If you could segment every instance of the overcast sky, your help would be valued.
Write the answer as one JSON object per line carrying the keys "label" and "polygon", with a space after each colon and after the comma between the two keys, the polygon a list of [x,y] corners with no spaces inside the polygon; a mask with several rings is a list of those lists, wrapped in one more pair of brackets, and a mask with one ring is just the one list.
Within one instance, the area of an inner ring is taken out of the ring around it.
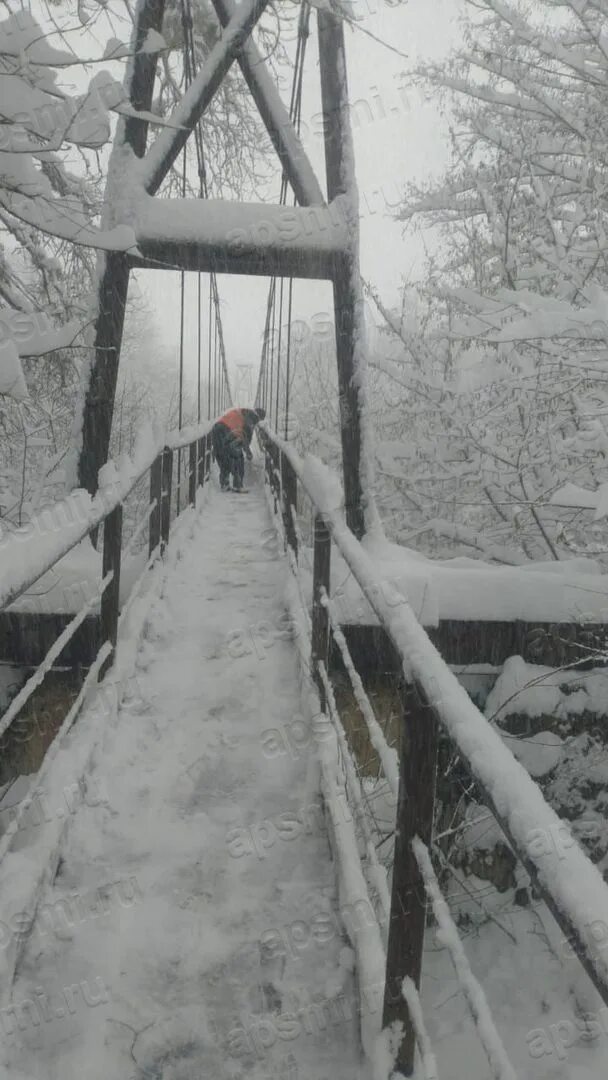
{"label": "overcast sky", "polygon": [[[383,0],[355,0],[353,9],[362,27],[409,56],[407,61],[358,29],[346,28],[347,63],[361,213],[361,266],[363,275],[377,287],[388,304],[397,302],[401,280],[419,268],[423,249],[419,237],[402,235],[402,227],[389,216],[405,181],[425,178],[441,169],[446,160],[446,130],[435,106],[425,102],[419,91],[404,87],[408,71],[421,59],[445,55],[457,34],[457,16],[461,5],[453,0],[411,0],[390,6]],[[259,364],[269,279],[224,276],[218,278],[229,367],[241,364]],[[137,275],[153,309],[168,360],[173,354],[177,365],[179,330],[179,275],[160,271]],[[313,32],[309,41],[303,97],[303,142],[324,188],[323,143],[318,119],[313,118],[320,112],[316,42]],[[315,312],[331,311],[331,290],[328,284],[301,281],[294,286],[294,318],[308,318]],[[187,276],[186,363],[192,373],[196,365],[196,275]],[[203,292],[208,288],[204,277]]]}

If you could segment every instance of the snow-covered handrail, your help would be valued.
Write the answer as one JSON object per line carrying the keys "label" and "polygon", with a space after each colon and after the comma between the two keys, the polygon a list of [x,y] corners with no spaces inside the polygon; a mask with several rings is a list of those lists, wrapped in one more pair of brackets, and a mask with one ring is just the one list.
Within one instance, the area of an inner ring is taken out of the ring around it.
{"label": "snow-covered handrail", "polygon": [[592,928],[605,923],[608,906],[608,887],[598,870],[577,843],[570,830],[546,802],[541,791],[465,691],[430,640],[405,596],[396,596],[394,586],[383,579],[382,567],[376,566],[366,549],[347,527],[342,507],[342,489],[336,476],[311,454],[304,459],[265,426],[260,424],[275,453],[281,453],[280,476],[287,466],[294,474],[394,646],[402,662],[406,683],[416,689],[430,725],[435,715],[470,768],[485,801],[561,927],[604,1001],[608,1004],[608,957],[597,947]]}
{"label": "snow-covered handrail", "polygon": [[[274,512],[277,531],[285,546],[292,575],[288,581],[287,599],[294,623],[303,679],[320,742],[321,788],[328,812],[331,840],[339,872],[339,892],[343,911],[358,911],[362,907],[371,915],[358,930],[345,926],[355,954],[361,995],[361,1039],[364,1052],[374,1069],[374,1075],[388,1077],[393,1056],[382,1030],[382,998],[386,988],[385,972],[391,920],[391,903],[385,869],[379,862],[367,816],[362,784],[337,705],[325,663],[317,663],[318,683],[311,650],[314,623],[304,596],[302,579],[297,560],[297,551],[304,548],[295,507],[285,495],[296,496],[284,459],[280,467],[267,455],[266,470],[274,498],[268,494],[269,509]],[[408,988],[403,980],[402,992],[410,1012],[412,1037],[419,1050],[424,1080],[437,1080],[437,1071],[431,1046],[424,1025],[418,993],[413,983]],[[354,814],[335,814],[339,800],[347,798],[353,802]],[[283,501],[283,514],[278,514],[278,493]],[[365,869],[360,854],[360,840],[365,852]],[[414,1042],[410,1042],[407,1053],[413,1055]],[[384,1066],[379,1070],[379,1056]],[[354,824],[359,826],[360,838]]]}
{"label": "snow-covered handrail", "polygon": [[27,530],[11,537],[5,548],[0,579],[0,608],[11,603],[80,542],[92,530],[104,522],[103,553],[103,578],[95,595],[82,606],[51,645],[42,661],[11,703],[0,721],[0,737],[7,731],[68,644],[100,600],[101,649],[94,662],[102,676],[112,661],[120,619],[120,571],[125,552],[122,545],[122,503],[150,469],[150,502],[145,515],[136,527],[135,535],[140,535],[147,525],[149,529],[149,560],[135,587],[136,591],[147,571],[162,553],[168,541],[171,515],[171,494],[174,451],[190,447],[188,504],[196,505],[196,487],[203,484],[208,470],[208,437],[214,421],[207,421],[200,425],[172,433],[162,439],[148,437],[138,445],[133,460],[127,459],[120,463],[108,462],[100,471],[98,492],[93,499],[85,492],[77,492],[45,511],[30,523]]}
{"label": "snow-covered handrail", "polygon": [[164,437],[151,438],[148,431],[136,447],[133,459],[123,459],[121,464],[110,461],[100,471],[98,492],[92,497],[84,489],[78,489],[63,499],[42,510],[25,525],[9,532],[0,525],[0,549],[2,553],[0,576],[0,611],[14,602],[92,531],[97,528],[110,513],[124,501],[154,463],[165,447],[174,450],[182,449],[208,435],[215,421],[211,420],[197,426],[171,432]]}

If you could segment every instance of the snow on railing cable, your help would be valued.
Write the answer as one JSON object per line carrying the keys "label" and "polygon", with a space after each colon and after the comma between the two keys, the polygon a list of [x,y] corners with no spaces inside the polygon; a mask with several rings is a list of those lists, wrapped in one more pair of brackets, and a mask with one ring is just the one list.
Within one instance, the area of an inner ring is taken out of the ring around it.
{"label": "snow on railing cable", "polygon": [[391,905],[385,870],[379,863],[368,820],[360,778],[357,772],[336,703],[333,688],[324,664],[319,663],[318,667],[327,699],[330,715],[338,740],[344,766],[346,789],[350,788],[354,811],[362,831],[368,870],[368,876],[377,893],[381,910],[381,917],[378,921],[381,933],[386,943]]}
{"label": "snow on railing cable", "polygon": [[[53,881],[60,841],[67,819],[60,801],[75,787],[85,793],[92,760],[106,729],[99,721],[118,708],[127,681],[133,678],[135,670],[135,652],[152,603],[159,593],[169,565],[159,561],[161,578],[152,578],[152,588],[134,605],[135,611],[129,610],[130,604],[122,609],[119,621],[120,634],[115,651],[109,643],[104,643],[89,670],[75,700],[45,756],[28,794],[19,806],[17,815],[0,839],[0,862],[10,852],[11,862],[3,874],[3,899],[13,911],[29,911],[32,900],[35,904],[39,901],[43,885]],[[47,828],[35,830],[35,836],[24,852],[20,849],[10,850],[13,839],[34,799],[42,802],[42,780],[46,787],[44,794],[50,806],[56,806],[59,799],[61,812],[46,818]],[[15,946],[21,939],[15,934],[7,948],[0,951],[0,1000],[10,994],[18,959]],[[84,710],[75,742],[66,744],[66,739],[90,692],[95,691],[90,707]],[[104,663],[113,654],[115,664],[99,686],[98,678]],[[132,590],[129,601],[142,582],[149,580],[145,569]],[[179,537],[179,530],[175,529],[174,538]],[[169,552],[176,551],[175,542]],[[148,564],[155,560],[154,552]]]}
{"label": "snow on railing cable", "polygon": [[[438,885],[426,846],[416,837],[414,850],[439,926],[439,937],[448,948],[458,977],[462,986],[495,1080],[516,1080],[516,1076],[494,1024],[484,993],[472,972],[457,931]],[[350,793],[357,815],[362,823],[366,818],[360,782],[336,704],[333,689],[325,665],[320,661],[317,665],[337,741],[336,750],[341,753],[346,792]],[[390,749],[379,726],[339,625],[334,606],[323,589],[320,599],[328,611],[334,639],[339,647],[359,706],[367,722],[372,742],[383,761],[383,753]],[[436,1061],[425,1025],[419,993],[412,979],[405,978],[402,985],[402,994],[407,1004],[418,1048],[424,1080],[438,1080]],[[290,546],[286,545],[290,563],[298,587],[297,592],[306,622],[310,627],[310,617],[301,592],[297,560]],[[394,790],[398,795],[399,778],[397,762],[391,757],[385,770],[388,778],[393,772]],[[368,858],[372,846],[374,858],[370,860],[370,867],[378,862],[368,826],[362,830]],[[295,508],[290,508],[298,541],[301,545],[301,532]],[[390,900],[384,877],[383,905],[390,913]],[[337,784],[336,761],[329,774],[330,780]],[[355,836],[358,870],[363,874]],[[282,538],[284,533],[281,517],[277,515]],[[328,776],[322,763],[323,780],[327,782]],[[311,491],[307,491],[314,504],[318,505]],[[307,663],[306,672],[310,680],[311,672]]]}
{"label": "snow on railing cable", "polygon": [[[81,609],[70,621],[53,643],[33,674],[11,702],[0,720],[0,737],[7,731],[33,693],[44,680],[53,664],[100,599],[114,577],[111,570],[104,578],[95,595],[86,602]],[[145,578],[145,573],[155,562],[161,551],[160,543],[151,554],[132,591],[136,596]],[[145,527],[156,504],[155,499],[147,509],[130,540],[130,546]],[[100,479],[106,479],[117,471],[114,462],[109,462],[100,472]],[[125,604],[119,623],[124,622],[124,617],[131,606],[133,595]],[[130,461],[126,470],[126,477],[130,477],[136,467]],[[194,429],[195,433],[201,431],[208,432],[211,423],[208,422],[201,427]],[[144,474],[145,470],[131,484],[128,490],[132,490]],[[127,481],[124,476],[122,481],[117,481],[118,487],[122,489]],[[102,499],[107,492],[107,483],[101,491]],[[121,558],[127,553],[123,550]],[[68,550],[75,545],[71,544]]]}
{"label": "snow on railing cable", "polygon": [[[279,514],[275,515],[271,495],[267,492],[267,505],[277,531],[286,551],[289,564],[296,587],[302,615],[306,625],[305,639],[309,642],[312,626],[312,620],[304,597],[302,583],[297,562],[291,546],[286,542],[282,516]],[[305,668],[309,677],[311,676],[310,655],[306,660],[300,649],[300,661]]]}
{"label": "snow on railing cable", "polygon": [[83,682],[78,694],[64,720],[60,728],[46,752],[42,763],[38,772],[34,778],[29,792],[19,804],[17,813],[0,839],[0,863],[5,856],[10,847],[13,837],[19,830],[24,817],[38,793],[40,784],[62,744],[64,736],[69,732],[89,691],[97,682],[97,678],[105,661],[110,655],[113,647],[107,642],[102,645]]}
{"label": "snow on railing cable", "polygon": [[369,554],[349,530],[340,507],[341,487],[330,470],[310,454],[304,461],[285,440],[272,436],[275,445],[286,455],[306,493],[321,513],[338,549],[398,651],[407,680],[418,684],[478,781],[487,802],[517,853],[544,890],[544,897],[554,916],[575,940],[578,956],[604,1000],[608,1002],[608,958],[595,948],[591,928],[604,923],[608,906],[608,888],[599,871],[578,845],[567,826],[546,802],[540,789],[479,711],[428,637],[407,600],[400,596],[398,605],[389,606],[378,583],[384,584]]}
{"label": "snow on railing cable", "polygon": [[[361,863],[353,821],[340,810],[340,802],[346,798],[346,789],[341,792],[338,785],[339,765],[339,746],[336,728],[322,710],[317,688],[313,682],[310,658],[310,615],[301,592],[297,567],[291,548],[287,544],[287,552],[294,572],[287,578],[287,604],[296,629],[295,640],[310,704],[311,716],[324,720],[322,735],[318,740],[322,792],[332,825],[337,854],[341,910],[357,910],[357,904],[367,901],[373,911]],[[385,954],[378,922],[374,919],[356,932],[347,929],[358,963],[362,996],[361,1005],[361,1036],[364,1052],[370,1061],[374,1060],[375,1047],[381,1026],[381,1012],[377,1008],[377,997],[384,987]],[[272,500],[267,492],[268,502],[279,536],[283,536],[282,517],[273,513]]]}
{"label": "snow on railing cable", "polygon": [[355,667],[345,638],[338,621],[334,605],[323,588],[322,593],[322,602],[328,611],[334,640],[339,648],[357,703],[366,723],[372,745],[379,755],[385,774],[393,795],[397,800],[399,789],[399,769],[397,753],[387,742],[384,734],[377,720],[361,679]]}
{"label": "snow on railing cable", "polygon": [[51,646],[42,662],[13,699],[0,720],[0,737],[4,734],[33,693],[42,682],[54,662],[59,656],[66,645],[97,603],[114,576],[110,571],[103,580],[100,588],[93,597],[86,602],[81,609],[68,624]]}
{"label": "snow on railing cable", "polygon": [[436,1060],[432,1049],[432,1045],[426,1029],[419,992],[411,978],[407,977],[403,980],[402,993],[407,1005],[416,1037],[416,1042],[419,1050],[424,1080],[438,1080],[438,1074]]}
{"label": "snow on railing cable", "polygon": [[509,1060],[501,1039],[496,1029],[484,991],[472,971],[456,927],[440,889],[427,848],[417,836],[411,844],[421,872],[439,929],[437,935],[442,944],[447,947],[459,982],[462,988],[491,1068],[494,1080],[517,1080],[516,1074]]}
{"label": "snow on railing cable", "polygon": [[[338,857],[340,904],[341,910],[358,910],[356,905],[366,900],[370,903],[367,887],[360,860],[357,841],[352,819],[347,818],[340,806],[347,793],[340,790],[337,779],[339,768],[337,734],[329,722],[325,737],[318,740],[322,792],[331,821]],[[375,1008],[375,997],[384,987],[385,956],[378,922],[373,918],[356,932],[346,927],[357,958],[362,996],[361,1007],[361,1036],[364,1052],[370,1061],[374,1059],[375,1046],[381,1025],[381,1012]],[[287,593],[290,610],[295,625],[300,627],[300,633],[296,635],[301,656],[306,636],[303,610],[294,579],[290,577],[293,587]],[[312,680],[310,668],[303,654],[302,674],[308,686],[312,715],[319,717],[323,715],[317,690]],[[369,1008],[369,999],[363,1000],[369,994],[373,1003]]]}
{"label": "snow on railing cable", "polygon": [[136,542],[149,524],[149,520],[157,505],[157,500],[153,499],[148,506],[145,512],[136,526],[127,543],[122,550],[121,555],[121,560],[131,553]]}
{"label": "snow on railing cable", "polygon": [[146,578],[147,571],[150,570],[160,556],[161,552],[161,543],[159,543],[150,554],[142,571],[132,587],[126,600],[122,606],[118,617],[117,626],[120,628],[132,606],[139,597],[140,590]]}
{"label": "snow on railing cable", "polygon": [[136,450],[133,461],[127,460],[119,471],[114,462],[108,462],[100,472],[100,482],[105,469],[105,482],[93,498],[82,488],[44,509],[22,528],[14,531],[3,545],[2,568],[0,575],[0,611],[16,600],[107,517],[110,512],[123,502],[166,446],[172,449],[177,449],[209,434],[215,422],[214,419],[194,428],[183,429],[151,444],[146,436]]}
{"label": "snow on railing cable", "polygon": [[214,425],[219,417],[210,420],[206,420],[200,424],[184,427],[180,430],[176,430],[168,434],[165,439],[163,445],[159,446],[157,450],[157,456],[165,446],[173,450],[186,448],[189,444],[210,434]]}
{"label": "snow on railing cable", "polygon": [[[383,911],[387,913],[387,921],[378,927],[380,933],[381,965],[385,968],[386,958],[383,947],[386,942],[391,907],[385,869],[379,864],[366,816],[360,779],[357,772],[335,700],[333,688],[325,665],[321,661],[317,666],[325,692],[334,734],[337,738],[337,749],[341,754],[345,783],[345,794],[350,790],[361,825],[368,863],[368,877],[377,890]],[[292,574],[292,588],[288,590],[289,603],[296,625],[303,622],[308,633],[296,635],[302,668],[316,702],[320,704],[313,681],[309,651],[304,651],[304,641],[308,641],[311,625],[311,617],[302,590],[298,562],[290,545],[286,544],[282,514],[273,514],[273,501],[267,489],[267,503],[279,534],[285,546]],[[414,983],[406,978],[401,989],[409,1009],[420,1057],[424,1080],[438,1080],[437,1067],[423,1017],[419,995]],[[366,1023],[364,1045],[369,1056],[369,1047],[373,1045],[374,1075],[388,1075],[392,1070],[388,1062],[392,1056],[383,1045],[377,1022],[367,1030],[370,1018]],[[363,1025],[363,1008],[371,1005],[371,1012],[377,1012],[378,992],[383,988],[384,982],[367,984],[363,980],[362,995],[362,1029]],[[289,509],[300,551],[304,550],[301,530],[295,507],[290,504]],[[352,828],[357,864],[363,880],[364,876],[354,828]],[[345,852],[339,836],[335,836],[339,866]],[[332,773],[335,783],[337,771],[334,766]],[[362,975],[365,970],[360,956]],[[348,659],[353,668],[352,659],[348,652]],[[323,595],[327,602],[327,595],[323,589]],[[321,764],[324,780],[326,774]],[[349,846],[349,855],[354,850]],[[297,596],[297,612],[295,602]]]}

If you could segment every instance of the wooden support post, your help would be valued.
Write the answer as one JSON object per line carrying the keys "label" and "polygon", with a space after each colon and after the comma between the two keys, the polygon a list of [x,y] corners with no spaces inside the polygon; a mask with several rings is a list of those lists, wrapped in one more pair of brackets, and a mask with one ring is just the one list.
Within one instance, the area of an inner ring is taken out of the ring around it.
{"label": "wooden support post", "polygon": [[356,308],[357,298],[355,286],[359,276],[357,221],[357,194],[352,173],[352,135],[350,127],[343,20],[328,10],[318,10],[319,57],[328,203],[340,195],[348,195],[354,220],[349,222],[351,237],[351,251],[336,258],[333,279],[340,414],[346,518],[347,523],[357,538],[361,538],[365,530],[361,486],[360,379],[355,377]]}
{"label": "wooden support post", "polygon": [[197,473],[197,442],[193,441],[190,445],[189,450],[189,504],[194,507],[196,503]]}
{"label": "wooden support post", "polygon": [[318,662],[323,662],[328,669],[329,645],[329,612],[321,601],[322,588],[330,595],[330,574],[331,540],[330,533],[321,515],[316,512],[314,523],[313,584],[311,653],[313,676],[318,687],[322,710],[326,709],[327,705],[325,689],[317,669]]}
{"label": "wooden support post", "polygon": [[171,513],[172,483],[173,465],[173,452],[169,447],[165,447],[162,457],[161,499],[160,532],[161,554],[164,552],[169,540]]}
{"label": "wooden support post", "polygon": [[[119,251],[101,254],[98,261],[98,289],[95,328],[95,350],[84,405],[81,448],[79,462],[79,485],[93,494],[97,489],[98,472],[108,456],[120,353],[129,281],[129,257]],[[127,90],[130,105],[139,112],[151,110],[157,56],[141,50],[150,30],[161,32],[165,5],[164,0],[143,0],[137,6],[136,19],[132,40],[133,59],[129,67]],[[119,118],[113,153],[110,158],[109,174],[124,167],[124,146],[128,147],[140,158],[145,154],[148,122],[136,117]],[[106,219],[103,223],[105,228],[112,228],[117,222]]]}
{"label": "wooden support post", "polygon": [[150,469],[150,501],[149,505],[155,504],[150,513],[149,526],[149,557],[153,552],[158,546],[160,542],[161,505],[162,497],[162,462],[163,454],[161,453],[155,460]]}
{"label": "wooden support post", "polygon": [[411,847],[412,841],[416,835],[427,845],[431,843],[435,792],[437,753],[437,721],[433,710],[419,687],[412,685],[402,689],[402,714],[399,792],[396,819],[396,829],[383,1017],[383,1028],[398,1020],[403,1024],[404,1033],[394,1067],[405,1076],[412,1076],[414,1067],[415,1035],[408,1008],[401,992],[404,977],[409,976],[419,988],[420,982],[426,913],[426,896],[423,879]]}
{"label": "wooden support post", "polygon": [[110,642],[113,651],[106,659],[100,669],[98,678],[101,679],[113,662],[115,645],[116,647],[119,605],[122,532],[122,520],[123,516],[122,505],[118,504],[107,516],[104,521],[102,574],[103,578],[112,571],[112,579],[102,594],[100,615],[102,643]]}
{"label": "wooden support post", "polygon": [[298,542],[292,510],[297,510],[297,479],[295,471],[287,456],[282,451],[280,455],[282,500],[282,513],[286,542],[292,549],[297,560],[298,552]]}

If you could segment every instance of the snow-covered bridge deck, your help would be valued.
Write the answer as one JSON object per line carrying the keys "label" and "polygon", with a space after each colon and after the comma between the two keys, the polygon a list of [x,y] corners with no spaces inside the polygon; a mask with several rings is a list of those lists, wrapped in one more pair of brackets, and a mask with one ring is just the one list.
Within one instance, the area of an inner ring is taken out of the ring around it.
{"label": "snow-covered bridge deck", "polygon": [[4,924],[18,932],[20,882],[40,856],[41,833],[55,834],[54,877],[38,890],[37,917],[23,938],[14,985],[1,1004],[3,1076],[68,1080],[224,1078],[239,1076],[351,1080],[362,1075],[354,995],[335,908],[335,880],[320,803],[318,780],[300,715],[297,654],[282,604],[279,576],[287,570],[262,544],[271,525],[261,493],[223,496],[210,488],[201,508],[190,512],[170,550],[161,595],[151,603],[128,692],[116,714],[91,723],[86,708],[70,736],[73,762],[86,760],[94,740],[99,740],[87,769],[87,799],[55,808],[55,793],[42,802],[48,822],[23,832],[20,852],[8,854],[3,865]]}

